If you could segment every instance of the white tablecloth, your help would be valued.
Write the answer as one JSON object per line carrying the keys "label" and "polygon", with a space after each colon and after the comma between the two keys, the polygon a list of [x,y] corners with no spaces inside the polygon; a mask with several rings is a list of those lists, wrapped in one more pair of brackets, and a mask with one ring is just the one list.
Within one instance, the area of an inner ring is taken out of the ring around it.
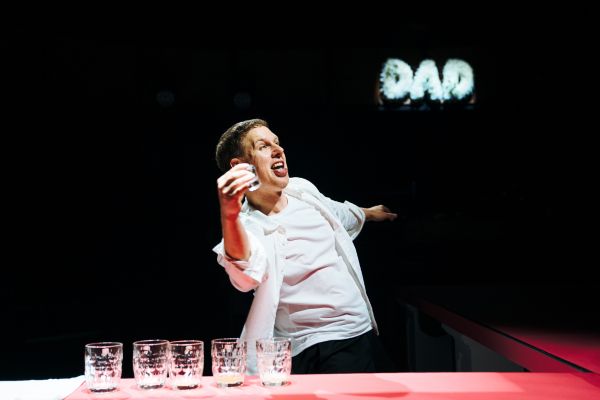
{"label": "white tablecloth", "polygon": [[14,381],[0,381],[0,400],[61,400],[65,398],[74,391],[85,381],[84,375],[72,378],[60,379],[36,380]]}

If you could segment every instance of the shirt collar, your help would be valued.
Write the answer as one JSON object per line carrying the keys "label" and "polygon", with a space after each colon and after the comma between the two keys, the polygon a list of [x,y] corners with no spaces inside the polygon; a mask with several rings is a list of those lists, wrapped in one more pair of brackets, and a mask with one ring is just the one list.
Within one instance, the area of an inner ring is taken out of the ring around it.
{"label": "shirt collar", "polygon": [[[265,235],[271,234],[275,231],[281,226],[277,219],[270,218],[266,215],[260,211],[251,206],[247,199],[245,197],[241,210],[249,219],[253,220],[259,224],[263,229]],[[298,191],[288,187],[286,187],[283,191],[284,194],[294,197],[298,199],[302,199],[302,193]]]}

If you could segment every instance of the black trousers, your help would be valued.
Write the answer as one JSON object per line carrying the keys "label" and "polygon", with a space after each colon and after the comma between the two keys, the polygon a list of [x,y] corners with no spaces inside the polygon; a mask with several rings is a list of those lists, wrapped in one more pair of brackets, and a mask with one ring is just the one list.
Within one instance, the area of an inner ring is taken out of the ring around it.
{"label": "black trousers", "polygon": [[383,349],[378,337],[372,329],[370,331],[356,337],[348,339],[327,341],[311,346],[292,358],[292,374],[299,374],[353,373],[370,372],[380,372],[377,367],[378,361],[378,356],[382,354]]}

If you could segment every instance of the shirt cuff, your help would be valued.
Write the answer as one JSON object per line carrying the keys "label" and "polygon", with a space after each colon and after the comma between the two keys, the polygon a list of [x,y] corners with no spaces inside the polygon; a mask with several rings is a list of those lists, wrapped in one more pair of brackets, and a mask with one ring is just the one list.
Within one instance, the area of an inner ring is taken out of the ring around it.
{"label": "shirt cuff", "polygon": [[348,209],[348,210],[353,216],[356,220],[353,224],[349,221],[343,221],[344,225],[347,229],[348,233],[352,239],[355,239],[361,231],[363,227],[366,220],[366,215],[363,209],[348,201],[345,201],[344,204]]}
{"label": "shirt cuff", "polygon": [[224,248],[224,243],[222,239],[218,245],[213,248],[213,250],[217,255],[217,262],[224,267],[232,279],[237,280],[236,278],[240,273],[252,279],[258,283],[262,282],[267,279],[266,268],[267,260],[264,248],[258,240],[252,233],[247,231],[250,247],[250,256],[248,260],[238,260],[227,255]]}

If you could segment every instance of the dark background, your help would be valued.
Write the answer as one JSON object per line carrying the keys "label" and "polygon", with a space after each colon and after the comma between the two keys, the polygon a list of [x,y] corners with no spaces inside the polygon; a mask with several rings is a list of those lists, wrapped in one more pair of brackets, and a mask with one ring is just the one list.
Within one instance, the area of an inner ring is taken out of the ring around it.
{"label": "dark background", "polygon": [[[597,181],[592,175],[593,101],[585,79],[598,76],[586,60],[591,54],[589,26],[571,19],[572,30],[557,29],[556,21],[521,18],[495,23],[482,18],[467,24],[401,23],[380,30],[364,27],[320,36],[307,29],[287,42],[253,40],[241,32],[239,38],[223,39],[221,31],[152,27],[136,29],[77,30],[15,29],[3,34],[5,95],[3,134],[6,247],[0,288],[3,346],[0,379],[25,379],[74,376],[83,373],[83,344],[96,340],[125,342],[124,376],[130,376],[131,341],[152,338],[179,339],[238,336],[252,295],[239,293],[232,287],[210,249],[221,239],[215,185],[219,172],[214,161],[214,148],[220,134],[238,120],[259,117],[267,120],[286,150],[291,175],[311,179],[327,196],[365,206],[385,204],[401,216],[393,223],[368,224],[355,242],[385,344],[392,348],[396,315],[390,309],[401,285],[441,285],[547,287],[565,283],[585,291],[595,285],[592,220],[597,212],[590,199]],[[464,58],[475,70],[477,104],[472,107],[428,111],[381,109],[374,102],[375,84],[383,62],[389,57],[402,58],[415,69],[421,60],[432,57],[441,71],[446,58]]]}

